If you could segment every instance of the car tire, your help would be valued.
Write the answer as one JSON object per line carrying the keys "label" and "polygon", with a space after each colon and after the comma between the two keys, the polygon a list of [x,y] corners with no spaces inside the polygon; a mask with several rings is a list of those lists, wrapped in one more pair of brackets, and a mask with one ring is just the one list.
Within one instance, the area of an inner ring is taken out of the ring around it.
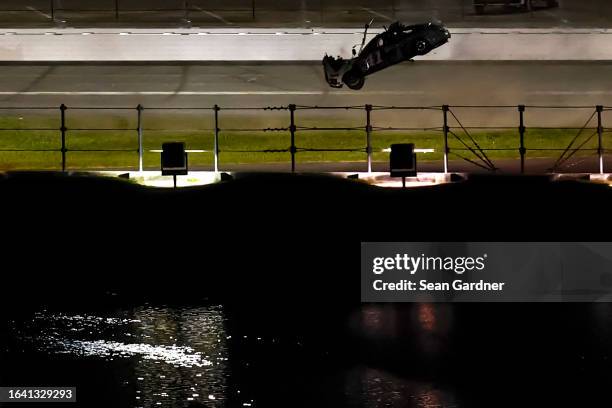
{"label": "car tire", "polygon": [[553,8],[558,7],[559,4],[557,0],[547,0],[546,4],[548,8]]}
{"label": "car tire", "polygon": [[476,5],[478,6],[474,6],[475,12],[478,15],[480,15],[484,14],[485,10],[485,6],[483,5]]}
{"label": "car tire", "polygon": [[365,77],[359,72],[353,69],[349,71],[344,74],[342,80],[347,86],[349,88],[353,90],[360,90],[364,85],[365,81]]}
{"label": "car tire", "polygon": [[419,55],[424,55],[428,52],[429,52],[431,47],[430,46],[429,42],[425,39],[420,39],[415,42],[415,50],[418,56]]}

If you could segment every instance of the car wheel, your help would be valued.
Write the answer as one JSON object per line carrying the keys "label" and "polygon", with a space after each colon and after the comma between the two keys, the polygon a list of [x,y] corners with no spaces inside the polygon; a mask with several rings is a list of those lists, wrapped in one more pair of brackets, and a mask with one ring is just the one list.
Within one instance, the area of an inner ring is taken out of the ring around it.
{"label": "car wheel", "polygon": [[342,80],[349,88],[353,90],[357,90],[361,89],[364,85],[365,81],[365,77],[360,73],[355,70],[351,70],[344,74]]}
{"label": "car wheel", "polygon": [[416,51],[418,55],[422,55],[426,54],[429,50],[430,46],[427,40],[423,39],[421,39],[416,41],[415,46]]}
{"label": "car wheel", "polygon": [[484,14],[485,10],[485,6],[481,5],[478,5],[473,8],[475,8],[475,12],[477,15],[481,15]]}
{"label": "car wheel", "polygon": [[556,0],[547,0],[546,5],[547,3],[547,7],[551,8],[558,7],[558,1]]}

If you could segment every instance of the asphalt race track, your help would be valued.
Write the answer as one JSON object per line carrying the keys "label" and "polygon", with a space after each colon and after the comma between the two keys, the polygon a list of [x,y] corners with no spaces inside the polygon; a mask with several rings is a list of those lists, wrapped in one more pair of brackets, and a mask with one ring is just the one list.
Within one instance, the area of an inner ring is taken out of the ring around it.
{"label": "asphalt race track", "polygon": [[[59,105],[63,103],[70,107],[134,107],[126,113],[135,119],[135,106],[144,105],[146,119],[153,113],[162,117],[170,128],[180,128],[182,115],[190,115],[201,123],[202,129],[211,127],[212,114],[201,111],[185,110],[154,111],[153,107],[197,107],[210,108],[215,104],[221,105],[223,118],[227,118],[223,108],[285,106],[291,103],[306,106],[361,106],[368,104],[383,106],[435,106],[449,104],[465,126],[501,126],[516,130],[518,126],[517,104],[527,104],[526,126],[548,126],[557,128],[563,126],[582,126],[594,111],[596,104],[612,106],[612,63],[600,62],[530,63],[510,62],[484,63],[417,62],[401,64],[369,77],[362,91],[330,89],[325,83],[321,67],[318,63],[159,65],[128,64],[118,65],[3,65],[0,84],[0,115],[7,116],[22,115],[22,111],[10,111],[10,107],[53,107],[49,114],[59,118]],[[385,110],[372,112],[374,126],[413,127],[442,127],[442,113],[438,110]],[[361,110],[339,110],[297,111],[298,126],[310,121],[315,126],[335,125],[365,126],[365,112]],[[285,126],[288,122],[287,111],[241,111],[240,115],[259,116],[264,122],[273,116],[280,121],[275,126]],[[594,171],[598,168],[595,154],[572,164],[573,172]],[[537,161],[531,156],[526,169],[531,172],[542,172],[551,166],[552,160]],[[330,165],[325,171],[352,171],[365,167],[365,162],[360,164]],[[452,171],[475,171],[477,167],[460,161],[451,163]],[[518,171],[519,162],[503,160],[495,162],[505,171]],[[250,123],[232,119],[221,122],[221,128],[244,127]],[[456,105],[508,105],[503,108],[461,108]],[[287,171],[287,164],[271,165],[264,169],[275,171]],[[90,111],[103,118],[116,112],[105,109]],[[442,163],[436,162],[421,169],[440,172]],[[603,111],[603,127],[612,122],[609,111]],[[224,170],[264,170],[242,165]],[[322,169],[305,167],[299,164],[298,171],[314,171]],[[596,124],[591,120],[589,134]],[[385,171],[377,163],[375,170]],[[24,114],[24,127],[29,118]],[[567,105],[571,109],[557,109]]]}
{"label": "asphalt race track", "polygon": [[333,89],[326,85],[320,63],[220,64],[151,65],[143,64],[103,65],[5,65],[1,67],[0,86],[0,106],[58,106],[62,103],[72,106],[136,106],[139,102],[146,107],[225,106],[277,106],[292,103],[304,105],[362,105],[366,104],[410,106],[453,105],[590,105],[612,105],[612,62],[497,62],[493,63],[447,62],[418,62],[404,63],[368,77],[363,90]]}
{"label": "asphalt race track", "polygon": [[386,0],[382,1],[354,0],[256,0],[228,0],[224,1],[194,0],[119,0],[54,0],[52,9],[50,0],[4,0],[0,6],[0,27],[39,27],[50,26],[89,27],[128,26],[132,27],[179,26],[183,27],[236,26],[333,27],[359,27],[373,17],[380,25],[395,20],[414,22],[437,18],[452,26],[465,27],[609,27],[612,14],[612,4],[605,0],[558,0],[559,7],[546,7],[543,0],[530,13],[511,8],[489,7],[483,15],[476,14],[471,0]]}

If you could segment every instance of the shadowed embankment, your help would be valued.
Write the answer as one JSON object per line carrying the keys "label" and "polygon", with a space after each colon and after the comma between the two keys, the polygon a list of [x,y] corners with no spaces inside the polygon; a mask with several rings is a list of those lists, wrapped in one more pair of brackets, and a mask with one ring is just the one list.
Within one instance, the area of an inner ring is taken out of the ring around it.
{"label": "shadowed embankment", "polygon": [[359,302],[359,261],[360,241],[558,241],[562,240],[583,241],[604,239],[611,222],[605,215],[612,202],[612,189],[606,186],[572,181],[551,182],[545,177],[473,177],[466,182],[405,190],[377,188],[357,181],[314,175],[262,174],[243,175],[235,180],[202,187],[173,190],[143,187],[118,179],[48,173],[14,173],[4,177],[0,183],[5,219],[4,238],[5,286],[23,302],[61,300],[113,293],[128,299],[141,296],[161,297],[169,301],[206,297],[227,301],[299,301],[309,297],[324,303],[341,299]]}

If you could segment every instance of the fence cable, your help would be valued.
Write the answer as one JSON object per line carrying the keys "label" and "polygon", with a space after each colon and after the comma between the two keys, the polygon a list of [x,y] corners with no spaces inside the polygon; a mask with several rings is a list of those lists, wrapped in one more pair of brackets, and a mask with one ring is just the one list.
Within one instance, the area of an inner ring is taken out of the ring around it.
{"label": "fence cable", "polygon": [[[491,164],[482,158],[476,150],[475,150],[460,138],[456,133],[449,129],[449,133],[452,135],[471,152],[486,165],[477,164],[480,167],[482,167],[492,171],[496,169],[495,168],[490,166],[492,165]],[[469,160],[467,160],[475,164],[477,163],[476,162]]]}
{"label": "fence cable", "polygon": [[454,151],[449,151],[449,153],[454,155],[472,164],[487,170],[491,171],[492,169],[489,168],[489,167],[472,160],[463,156],[459,154]]}
{"label": "fence cable", "polygon": [[487,163],[491,170],[496,170],[495,166],[488,157],[484,151],[475,140],[468,131],[462,124],[458,118],[454,113],[453,111],[449,109],[449,111],[457,123],[472,142],[473,143],[484,158],[483,158],[479,156],[480,159]]}
{"label": "fence cable", "polygon": [[565,163],[587,143],[597,134],[597,131],[593,133],[577,147],[573,149],[571,153],[561,161],[560,162],[558,161],[552,169],[552,170],[556,170],[557,168],[561,166]]}
{"label": "fence cable", "polygon": [[[555,170],[568,159],[563,157],[568,153],[576,141],[587,127],[596,114],[596,111],[594,111],[585,123],[579,130],[574,138],[573,138],[557,160],[552,167],[553,172]],[[568,158],[571,157],[572,153]]]}

